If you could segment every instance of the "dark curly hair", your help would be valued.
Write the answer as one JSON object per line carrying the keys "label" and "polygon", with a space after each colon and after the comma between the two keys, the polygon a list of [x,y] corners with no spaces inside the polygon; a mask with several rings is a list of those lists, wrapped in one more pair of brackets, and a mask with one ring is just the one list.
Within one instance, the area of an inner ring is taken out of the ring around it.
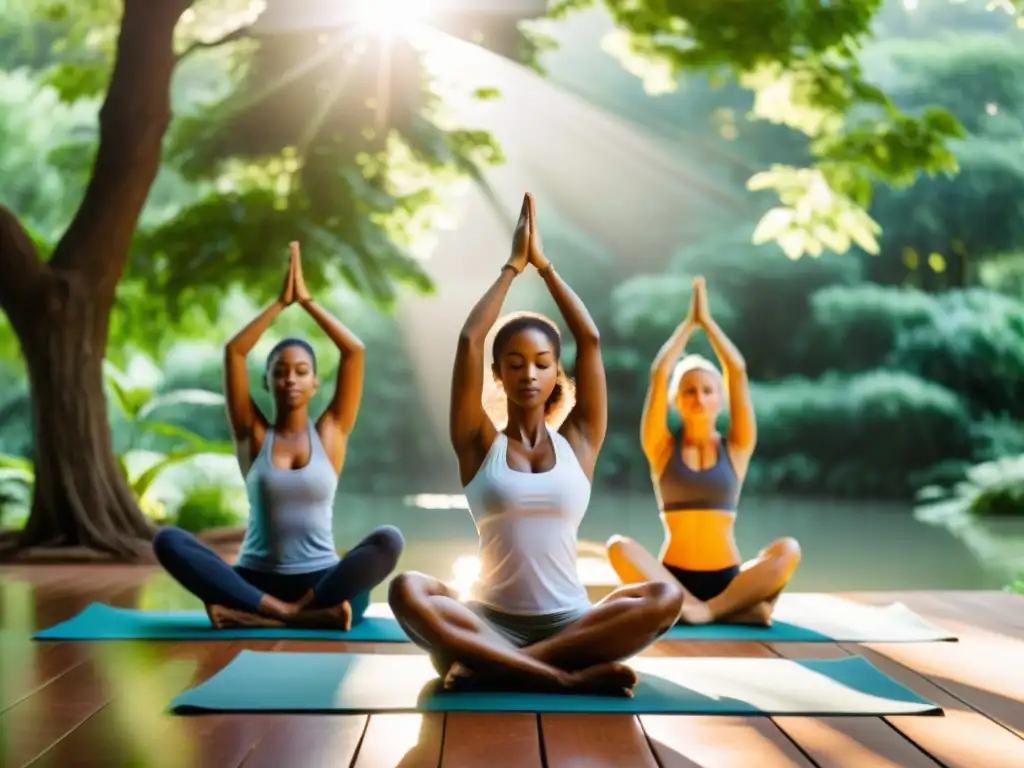
{"label": "dark curly hair", "polygon": [[486,398],[485,407],[493,422],[500,427],[507,423],[507,397],[501,388],[499,379],[500,357],[511,339],[521,332],[528,330],[537,330],[544,334],[552,344],[558,368],[556,383],[545,404],[545,418],[548,424],[556,428],[565,420],[575,403],[574,383],[565,373],[561,360],[561,336],[557,325],[543,314],[528,312],[517,312],[502,318],[492,344],[492,374],[496,387],[491,397]]}

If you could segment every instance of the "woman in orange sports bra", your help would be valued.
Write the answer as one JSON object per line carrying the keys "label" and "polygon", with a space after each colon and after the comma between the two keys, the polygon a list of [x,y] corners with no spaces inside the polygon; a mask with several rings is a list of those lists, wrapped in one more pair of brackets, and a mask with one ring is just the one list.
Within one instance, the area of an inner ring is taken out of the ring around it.
{"label": "woman in orange sports bra", "polygon": [[[634,540],[616,535],[607,543],[610,562],[624,583],[671,580],[682,585],[685,593],[680,622],[694,624],[715,622],[769,624],[776,600],[800,563],[800,545],[792,538],[779,539],[760,552],[756,559],[743,563],[734,537],[737,503],[756,443],[756,421],[743,357],[710,316],[704,278],[694,279],[694,291],[688,316],[662,348],[653,365],[642,420],[641,443],[650,467],[667,537],[660,558],[655,558]],[[713,364],[699,355],[688,355],[673,366],[694,330],[703,327],[725,373],[724,379]],[[715,425],[725,398],[730,408],[730,428],[727,436],[720,435]],[[674,435],[666,424],[670,396],[681,417],[683,427]]]}

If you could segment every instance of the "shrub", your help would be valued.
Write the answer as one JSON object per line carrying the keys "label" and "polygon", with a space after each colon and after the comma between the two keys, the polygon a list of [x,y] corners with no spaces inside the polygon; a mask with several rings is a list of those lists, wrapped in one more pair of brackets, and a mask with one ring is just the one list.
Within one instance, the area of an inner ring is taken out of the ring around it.
{"label": "shrub", "polygon": [[169,521],[185,530],[195,533],[212,528],[238,525],[246,520],[246,504],[244,492],[237,489],[218,486],[203,485],[188,489]]}
{"label": "shrub", "polygon": [[943,295],[939,301],[940,313],[934,323],[914,328],[903,334],[890,359],[891,365],[940,384],[963,395],[974,415],[1000,414],[1019,419],[1024,413],[1024,303],[986,290],[975,289]]}
{"label": "shrub", "polygon": [[969,459],[971,452],[970,420],[962,404],[954,393],[908,374],[879,371],[848,377],[829,376],[817,381],[793,379],[769,385],[755,385],[753,391],[757,415],[759,440],[751,473],[752,482],[785,492],[826,493],[847,496],[910,496],[914,491],[914,475],[948,461]]}
{"label": "shrub", "polygon": [[815,292],[810,302],[810,321],[800,332],[794,344],[795,354],[802,363],[800,371],[806,375],[818,375],[827,371],[858,372],[884,366],[896,348],[902,335],[915,328],[934,326],[940,309],[935,297],[918,291],[883,287],[871,284],[852,286],[831,286]]}

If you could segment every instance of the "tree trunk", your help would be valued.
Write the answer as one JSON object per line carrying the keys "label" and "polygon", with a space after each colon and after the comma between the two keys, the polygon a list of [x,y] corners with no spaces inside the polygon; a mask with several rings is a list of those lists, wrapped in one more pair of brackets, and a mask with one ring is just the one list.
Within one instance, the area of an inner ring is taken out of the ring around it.
{"label": "tree trunk", "polygon": [[[138,508],[116,460],[113,449],[103,384],[102,365],[110,306],[96,300],[87,286],[78,284],[64,291],[65,298],[43,322],[37,322],[22,341],[32,389],[36,487],[32,512],[20,542],[21,548],[68,548],[96,550],[114,557],[134,559],[146,551],[154,528]],[[49,290],[60,290],[56,283]]]}
{"label": "tree trunk", "polygon": [[14,214],[0,205],[0,306],[10,319],[28,365],[32,398],[36,482],[33,505],[25,530],[15,543],[17,557],[35,559],[96,559],[100,557],[135,560],[148,555],[153,526],[143,517],[118,467],[109,430],[102,376],[110,313],[137,222],[159,166],[163,138],[170,120],[170,79],[177,59],[172,48],[176,22],[192,0],[125,0],[111,82],[100,115],[100,139],[90,181],[78,211],[47,264],[42,261]]}

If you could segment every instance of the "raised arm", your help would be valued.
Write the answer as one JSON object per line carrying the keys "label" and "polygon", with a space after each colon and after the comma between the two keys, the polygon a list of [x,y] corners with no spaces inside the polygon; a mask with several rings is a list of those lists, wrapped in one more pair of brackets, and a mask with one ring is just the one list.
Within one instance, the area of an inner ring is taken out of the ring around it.
{"label": "raised arm", "polygon": [[225,395],[228,418],[236,445],[251,455],[262,443],[267,424],[266,420],[251,397],[246,358],[278,313],[294,301],[294,257],[290,262],[281,295],[228,342],[225,348],[224,368],[225,372]]}
{"label": "raised arm", "polygon": [[530,206],[533,229],[531,236],[531,261],[543,278],[576,344],[576,400],[574,408],[560,429],[579,456],[587,456],[591,464],[596,463],[597,455],[605,439],[607,428],[607,390],[605,369],[601,352],[599,331],[583,302],[561,277],[544,254],[531,197]]}
{"label": "raised arm", "polygon": [[341,354],[334,395],[317,423],[317,430],[338,472],[343,462],[345,442],[355,426],[363,392],[365,347],[359,338],[326,310],[313,300],[304,282],[298,243],[290,243],[295,263],[295,298],[335,345]]}
{"label": "raised arm", "polygon": [[673,366],[683,352],[689,339],[696,328],[694,305],[691,301],[691,308],[687,317],[676,329],[660,350],[651,366],[649,386],[647,391],[641,419],[641,445],[650,466],[659,471],[662,463],[671,449],[673,439],[668,427],[667,421],[670,395],[668,388]]}
{"label": "raised arm", "polygon": [[512,251],[508,262],[503,266],[497,279],[473,308],[466,321],[459,336],[452,378],[450,409],[450,440],[458,457],[463,485],[467,484],[476,473],[496,434],[496,429],[483,408],[484,345],[487,334],[496,322],[512,282],[529,263],[529,236],[531,228],[527,201],[525,198],[513,240]]}
{"label": "raised arm", "polygon": [[711,316],[708,304],[706,289],[702,280],[699,288],[695,286],[698,320],[705,331],[722,368],[729,390],[730,429],[728,437],[730,453],[734,460],[749,460],[755,447],[757,438],[756,421],[744,358]]}

